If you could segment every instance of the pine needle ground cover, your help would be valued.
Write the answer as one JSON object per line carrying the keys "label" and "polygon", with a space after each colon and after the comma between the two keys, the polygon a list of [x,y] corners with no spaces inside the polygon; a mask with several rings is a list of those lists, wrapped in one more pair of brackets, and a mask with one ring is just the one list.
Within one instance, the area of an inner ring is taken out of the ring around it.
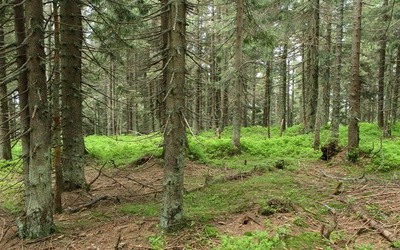
{"label": "pine needle ground cover", "polygon": [[[88,182],[94,181],[88,193],[64,193],[63,200],[65,211],[56,221],[58,230],[52,242],[42,241],[40,247],[51,246],[55,247],[73,243],[85,248],[95,246],[105,249],[113,248],[120,234],[123,243],[130,247],[145,246],[154,249],[162,249],[179,246],[189,249],[331,249],[348,247],[355,249],[382,249],[398,244],[398,233],[393,226],[399,223],[399,208],[398,179],[400,160],[397,155],[399,127],[393,127],[392,138],[384,138],[381,145],[381,133],[376,125],[363,123],[361,127],[360,156],[355,164],[348,160],[345,152],[346,139],[341,139],[340,146],[345,149],[335,158],[328,162],[320,160],[321,152],[312,149],[313,134],[303,134],[300,126],[291,127],[280,137],[278,128],[272,128],[271,138],[267,138],[266,129],[261,127],[242,128],[243,153],[236,154],[230,139],[231,131],[228,127],[218,139],[212,130],[194,136],[188,130],[188,159],[185,171],[185,215],[187,223],[180,233],[165,234],[159,230],[158,225],[162,187],[162,139],[160,135],[107,137],[103,136],[90,136],[86,138],[85,145],[88,152],[86,169]],[[7,247],[11,244],[24,244],[12,240],[12,221],[18,216],[22,206],[21,165],[17,162],[2,162],[0,173],[2,180],[1,213],[10,226],[0,243]],[[349,212],[350,207],[362,211],[363,215],[387,226],[393,237],[392,243],[385,240],[378,231],[371,228],[356,214]],[[94,205],[72,213],[72,209],[89,203],[94,197],[107,196]],[[321,133],[323,143],[329,142],[329,128],[325,128]],[[346,127],[340,127],[341,138],[346,138],[347,132]],[[18,157],[20,150],[17,145],[14,150],[14,156]],[[86,236],[75,237],[77,231]],[[11,188],[9,183],[19,183]],[[337,197],[346,198],[345,203]],[[12,178],[7,176],[12,171]]]}

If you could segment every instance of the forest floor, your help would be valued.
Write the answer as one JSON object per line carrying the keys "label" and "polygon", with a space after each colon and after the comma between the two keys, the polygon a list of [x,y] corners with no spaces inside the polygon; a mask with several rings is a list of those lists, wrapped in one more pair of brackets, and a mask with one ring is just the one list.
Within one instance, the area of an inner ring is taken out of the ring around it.
{"label": "forest floor", "polygon": [[[256,184],[258,197],[266,198],[266,203],[262,204],[256,200],[241,200],[240,196],[231,199],[232,206],[238,203],[243,203],[234,212],[228,210],[205,219],[200,217],[189,217],[187,226],[177,233],[163,235],[158,226],[158,209],[161,201],[162,183],[162,168],[158,158],[121,168],[96,165],[94,160],[88,161],[87,172],[87,180],[92,183],[88,192],[82,191],[66,193],[63,196],[64,213],[55,216],[57,232],[46,238],[38,240],[20,240],[17,236],[14,216],[0,210],[0,249],[157,249],[210,249],[217,248],[221,242],[221,235],[242,236],[257,230],[266,231],[271,235],[279,233],[281,237],[291,237],[292,241],[286,245],[285,249],[391,249],[391,241],[398,244],[400,237],[400,181],[375,174],[364,175],[362,167],[346,163],[342,153],[329,162],[321,161],[305,163],[300,163],[296,170],[253,171],[239,174],[237,170],[209,166],[188,161],[185,168],[185,188],[188,193],[209,192],[212,185],[225,185],[233,183],[249,190],[242,190],[244,194],[251,191],[252,178]],[[299,191],[308,196],[307,202],[297,201],[295,197],[290,200],[275,198],[268,199],[271,189],[280,189],[273,191],[285,193]],[[261,186],[255,179],[259,180],[273,173],[275,186]],[[128,204],[144,204],[141,208],[147,212],[137,211]],[[203,186],[209,176],[214,177],[207,186]],[[290,182],[280,182],[280,177],[290,178]],[[147,204],[156,204],[154,212]],[[217,200],[210,199],[210,208]],[[296,235],[300,237],[294,243]]]}

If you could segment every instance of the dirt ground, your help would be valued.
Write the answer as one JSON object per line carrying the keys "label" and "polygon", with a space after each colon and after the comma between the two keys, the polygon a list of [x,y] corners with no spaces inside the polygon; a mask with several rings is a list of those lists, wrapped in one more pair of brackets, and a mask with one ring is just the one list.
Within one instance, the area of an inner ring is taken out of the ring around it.
{"label": "dirt ground", "polygon": [[[301,217],[308,226],[306,230],[323,234],[336,233],[331,245],[332,249],[353,249],[354,245],[371,244],[376,249],[390,249],[390,241],[400,240],[400,180],[382,180],[372,175],[362,176],[343,176],[343,157],[339,155],[328,164],[322,161],[308,165],[303,165],[294,174],[297,182],[302,188],[319,189],[323,198],[317,201],[315,205],[328,211],[323,217],[308,209],[297,207],[292,211],[265,216],[259,214],[257,205],[240,214],[231,214],[215,218],[211,224],[218,229],[221,234],[240,235],[253,230],[273,230],[262,222],[267,218],[274,226],[293,224],[296,218]],[[47,238],[38,240],[20,240],[17,236],[14,217],[0,210],[0,249],[101,249],[150,249],[149,236],[156,235],[159,231],[157,217],[147,217],[123,214],[118,207],[123,203],[160,199],[162,187],[162,169],[159,160],[150,160],[141,165],[133,165],[123,169],[89,165],[87,169],[87,181],[93,181],[89,192],[72,192],[63,194],[63,206],[66,212],[55,216],[55,222],[60,230]],[[209,249],[218,244],[218,237],[211,237],[206,241],[198,235],[204,233],[205,225],[197,223],[193,227],[189,227],[176,234],[167,236],[165,249]],[[185,190],[192,190],[203,185],[206,176],[228,176],[233,174],[231,170],[213,168],[188,161],[184,172],[187,179],[191,182],[185,184]],[[304,228],[292,227],[291,234],[304,233]],[[100,200],[88,208],[84,206],[95,199]],[[328,204],[342,204],[342,206],[332,207]]]}

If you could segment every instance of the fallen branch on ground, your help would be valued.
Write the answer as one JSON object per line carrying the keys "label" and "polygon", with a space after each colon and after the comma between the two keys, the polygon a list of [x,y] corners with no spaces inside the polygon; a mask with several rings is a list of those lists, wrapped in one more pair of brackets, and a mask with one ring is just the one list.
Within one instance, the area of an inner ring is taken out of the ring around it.
{"label": "fallen branch on ground", "polygon": [[88,208],[92,206],[98,202],[102,200],[109,199],[112,197],[105,195],[103,196],[99,196],[94,198],[90,201],[77,207],[73,208],[69,207],[66,209],[65,210],[69,212],[74,213],[78,212],[83,209],[86,208]]}
{"label": "fallen branch on ground", "polygon": [[320,171],[323,176],[328,178],[337,180],[342,181],[355,181],[363,179],[365,177],[365,173],[364,173],[359,177],[352,178],[348,177],[339,177],[326,174],[324,171],[320,170]]}
{"label": "fallen branch on ground", "polygon": [[368,224],[369,227],[378,231],[381,236],[382,236],[388,241],[392,243],[396,241],[393,234],[387,230],[385,229],[384,225],[383,225],[372,218],[370,218],[363,212],[353,207],[348,201],[343,198],[338,198],[339,201],[345,204],[349,207],[350,211],[356,214],[361,218],[364,223]]}

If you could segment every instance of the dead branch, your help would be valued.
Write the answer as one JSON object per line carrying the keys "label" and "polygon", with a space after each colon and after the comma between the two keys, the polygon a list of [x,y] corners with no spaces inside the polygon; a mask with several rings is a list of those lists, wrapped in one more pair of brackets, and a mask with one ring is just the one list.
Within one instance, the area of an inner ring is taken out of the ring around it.
{"label": "dead branch", "polygon": [[131,177],[127,177],[127,179],[132,181],[142,186],[142,187],[146,187],[150,188],[154,190],[158,190],[158,189],[154,187],[138,181],[135,179]]}
{"label": "dead branch", "polygon": [[372,218],[370,218],[363,212],[358,209],[354,208],[348,201],[343,198],[338,198],[339,201],[347,205],[352,212],[356,214],[361,218],[364,223],[368,224],[369,227],[378,231],[380,235],[386,239],[388,241],[392,243],[396,241],[393,234],[387,230],[385,228],[382,224],[376,221]]}
{"label": "dead branch", "polygon": [[86,203],[74,208],[69,207],[65,210],[70,212],[72,213],[75,213],[80,211],[81,210],[85,208],[88,208],[92,206],[98,202],[102,200],[108,199],[112,198],[104,194],[104,196],[99,196],[94,198],[90,201]]}
{"label": "dead branch", "polygon": [[121,240],[121,234],[119,234],[119,235],[116,242],[114,249],[117,250],[119,249],[119,247]]}
{"label": "dead branch", "polygon": [[328,209],[333,219],[333,226],[332,224],[329,228],[328,225],[324,223],[321,227],[321,236],[326,239],[330,239],[330,236],[333,231],[337,229],[338,223],[338,216],[335,210],[335,209],[332,208],[325,204],[324,206]]}
{"label": "dead branch", "polygon": [[98,171],[98,173],[96,177],[88,184],[88,189],[90,190],[91,185],[99,178],[102,173],[103,168],[106,166],[107,162],[106,161]]}
{"label": "dead branch", "polygon": [[363,179],[365,177],[365,173],[364,173],[359,177],[339,177],[330,175],[321,170],[320,171],[323,176],[328,178],[337,180],[342,181],[357,181]]}

